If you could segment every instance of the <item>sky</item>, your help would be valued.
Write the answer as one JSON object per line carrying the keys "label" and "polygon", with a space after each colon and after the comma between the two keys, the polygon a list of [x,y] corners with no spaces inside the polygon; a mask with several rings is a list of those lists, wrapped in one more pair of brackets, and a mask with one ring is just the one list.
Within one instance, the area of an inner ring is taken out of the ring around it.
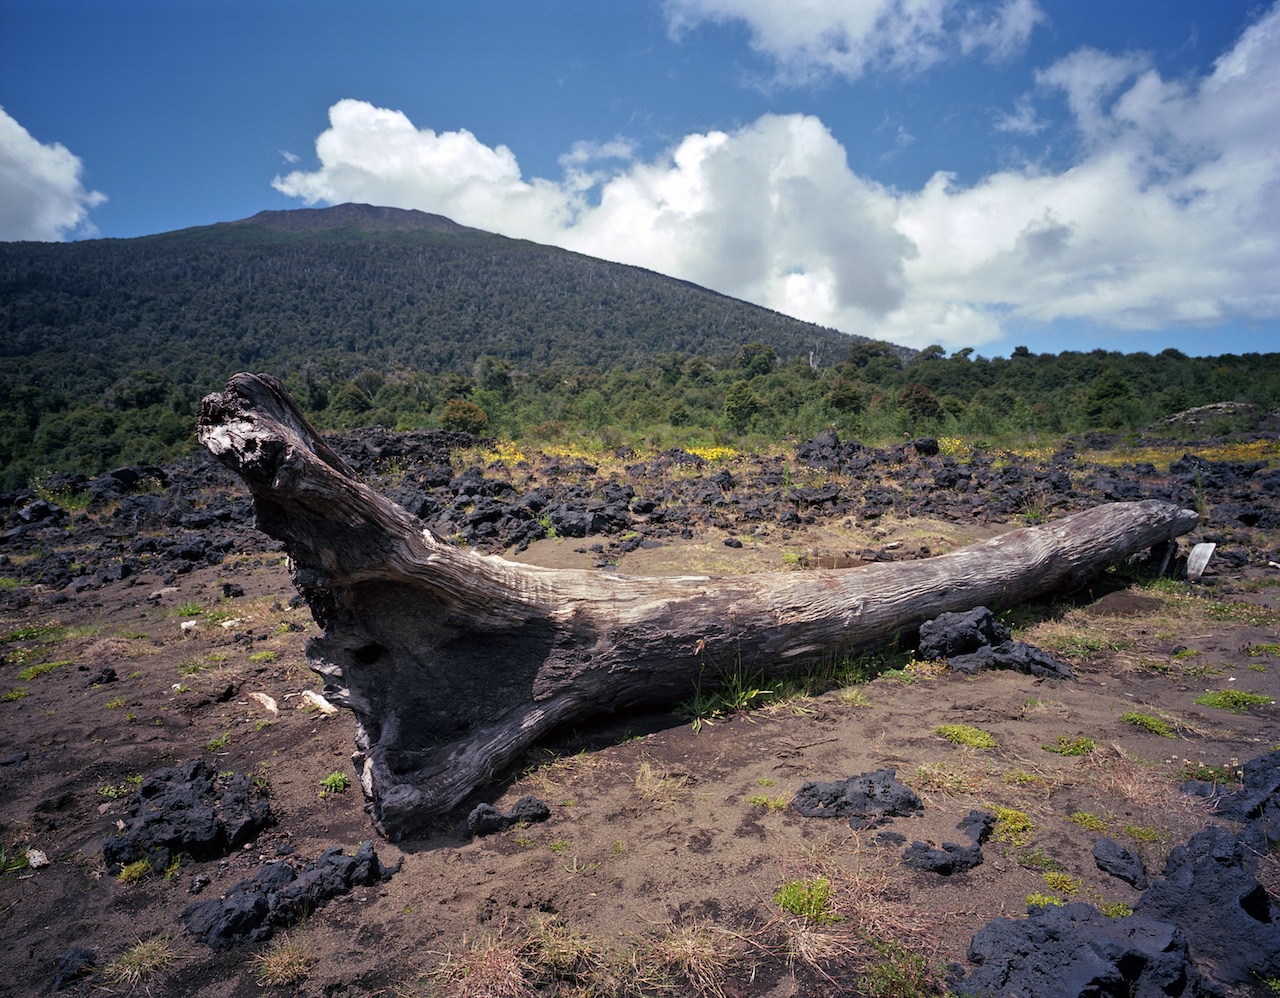
{"label": "sky", "polygon": [[1019,344],[1037,353],[1100,349],[1209,355],[1280,351],[1280,0],[350,0],[0,0],[0,241],[125,238],[249,217],[259,211],[358,202],[432,211],[471,226],[651,269],[824,326],[911,346],[1005,356]]}

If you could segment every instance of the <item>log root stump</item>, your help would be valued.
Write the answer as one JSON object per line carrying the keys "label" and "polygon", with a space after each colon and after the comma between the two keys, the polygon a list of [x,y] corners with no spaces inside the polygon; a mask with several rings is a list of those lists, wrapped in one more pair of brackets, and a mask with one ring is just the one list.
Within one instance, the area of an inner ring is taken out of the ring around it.
{"label": "log root stump", "polygon": [[394,841],[423,830],[555,726],[638,705],[672,703],[688,696],[694,683],[735,668],[775,676],[802,669],[822,657],[888,641],[947,611],[1000,607],[1078,588],[1114,563],[1194,529],[1198,514],[1157,500],[1108,504],[1044,525],[1022,529],[934,558],[845,569],[730,577],[649,578],[528,566],[455,548],[425,529],[415,517],[357,480],[355,472],[321,439],[276,378],[238,373],[223,391],[204,398],[198,417],[198,440],[245,481],[253,496],[258,527],[287,546],[294,579],[324,633],[307,644],[309,666],[326,679],[326,696],[355,712],[358,723],[354,758],[377,830]]}

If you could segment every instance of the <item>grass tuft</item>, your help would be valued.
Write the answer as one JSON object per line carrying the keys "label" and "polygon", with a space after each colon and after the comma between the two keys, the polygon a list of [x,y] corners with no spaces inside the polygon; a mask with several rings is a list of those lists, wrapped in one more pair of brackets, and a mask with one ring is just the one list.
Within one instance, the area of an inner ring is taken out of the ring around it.
{"label": "grass tuft", "polygon": [[287,935],[274,940],[267,950],[255,956],[253,962],[256,972],[257,982],[260,987],[280,987],[297,984],[307,977],[317,958],[310,942],[296,935]]}
{"label": "grass tuft", "polygon": [[1193,699],[1194,703],[1212,708],[1226,710],[1237,714],[1245,712],[1249,707],[1272,704],[1276,701],[1272,697],[1234,689],[1226,689],[1218,691],[1209,691]]}
{"label": "grass tuft", "polygon": [[1149,714],[1137,711],[1128,711],[1119,718],[1123,721],[1145,729],[1153,734],[1167,738],[1175,738],[1176,736],[1172,728],[1167,721]]}
{"label": "grass tuft", "polygon": [[996,820],[993,830],[993,836],[996,841],[1008,843],[1015,846],[1022,846],[1027,844],[1035,830],[1036,826],[1025,812],[1002,806],[998,806],[994,808]]}
{"label": "grass tuft", "polygon": [[831,882],[824,875],[812,878],[787,881],[775,892],[774,901],[784,910],[803,919],[810,924],[821,925],[842,921],[843,917],[834,911]]}
{"label": "grass tuft", "polygon": [[934,732],[955,744],[973,748],[990,749],[995,748],[997,744],[993,735],[982,729],[973,726],[963,724],[941,725]]}
{"label": "grass tuft", "polygon": [[103,971],[104,981],[110,986],[133,990],[169,968],[178,959],[178,952],[172,939],[165,933],[138,942],[124,953],[109,963]]}
{"label": "grass tuft", "polygon": [[1042,745],[1043,750],[1064,756],[1082,756],[1093,752],[1096,747],[1095,741],[1085,736],[1069,739],[1064,735],[1060,735],[1055,743]]}

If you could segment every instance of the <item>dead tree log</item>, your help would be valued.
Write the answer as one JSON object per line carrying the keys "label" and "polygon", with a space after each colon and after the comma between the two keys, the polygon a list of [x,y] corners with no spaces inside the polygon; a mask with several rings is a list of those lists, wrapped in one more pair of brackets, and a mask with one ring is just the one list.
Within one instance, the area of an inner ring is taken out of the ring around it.
{"label": "dead tree log", "polygon": [[730,577],[643,578],[581,570],[546,570],[455,548],[424,529],[421,522],[365,485],[309,424],[277,379],[239,373],[221,393],[205,397],[198,418],[199,441],[244,479],[253,495],[259,528],[286,543],[295,578],[324,634],[308,643],[307,658],[335,701],[354,710],[358,723],[355,759],[379,831],[395,840],[461,802],[471,791],[558,724],[634,706],[687,699],[699,677],[729,666],[773,676],[799,669],[826,655],[888,641],[943,612],[1002,606],[1080,587],[1108,566],[1193,529],[1198,514],[1160,501],[1109,504],[1046,525],[1020,529],[936,558],[847,569]]}

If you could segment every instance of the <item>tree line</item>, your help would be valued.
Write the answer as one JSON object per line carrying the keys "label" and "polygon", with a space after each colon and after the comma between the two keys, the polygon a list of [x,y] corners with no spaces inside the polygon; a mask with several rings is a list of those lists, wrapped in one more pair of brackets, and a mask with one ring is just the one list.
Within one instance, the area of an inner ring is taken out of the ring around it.
{"label": "tree line", "polygon": [[[645,362],[601,367],[578,363],[524,364],[494,355],[481,355],[466,372],[367,367],[345,378],[306,361],[278,374],[315,424],[323,430],[378,425],[394,429],[445,428],[543,446],[587,443],[605,448],[727,445],[747,449],[791,438],[806,439],[827,428],[872,443],[923,435],[946,435],[996,443],[1101,430],[1132,434],[1189,407],[1223,401],[1247,402],[1268,409],[1280,406],[1280,353],[1194,358],[1170,349],[1155,355],[1095,351],[1037,355],[1019,346],[1009,358],[986,358],[966,350],[949,355],[933,346],[907,361],[884,343],[852,342],[836,362],[824,365],[808,358],[781,358],[772,346],[754,341],[719,357],[663,351]],[[0,464],[3,488],[13,489],[50,471],[100,472],[121,464],[166,461],[193,450],[194,411],[200,397],[161,368],[142,368],[116,381],[95,397],[74,399],[0,376]]]}

